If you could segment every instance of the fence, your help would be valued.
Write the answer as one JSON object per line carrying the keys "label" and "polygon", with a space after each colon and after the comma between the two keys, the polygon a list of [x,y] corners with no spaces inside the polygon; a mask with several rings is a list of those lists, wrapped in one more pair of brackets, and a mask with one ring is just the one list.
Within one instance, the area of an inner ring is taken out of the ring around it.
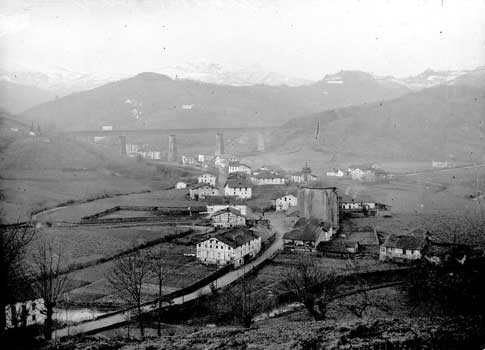
{"label": "fence", "polygon": [[[163,216],[145,217],[107,218],[102,218],[105,216],[120,211],[136,211],[151,212],[162,215],[167,214],[174,216],[192,216],[192,214],[198,214],[206,210],[206,206],[184,207],[168,207],[146,206],[115,206],[115,207],[87,216],[81,218],[81,223],[86,224],[106,224],[113,223],[136,222],[154,222],[163,221],[169,224],[176,224],[178,221],[173,219],[169,220],[163,220]],[[202,223],[207,224],[210,222],[206,220]],[[189,219],[185,219],[185,224]]]}

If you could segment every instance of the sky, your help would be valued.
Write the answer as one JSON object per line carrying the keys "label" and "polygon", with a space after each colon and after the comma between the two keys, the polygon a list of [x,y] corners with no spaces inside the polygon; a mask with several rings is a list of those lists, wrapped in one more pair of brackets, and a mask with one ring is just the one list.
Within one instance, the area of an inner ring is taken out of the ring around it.
{"label": "sky", "polygon": [[2,0],[0,4],[0,67],[8,70],[21,67],[44,72],[61,69],[92,74],[134,74],[146,71],[159,71],[167,67],[195,62],[216,63],[229,66],[248,67],[257,66],[267,71],[306,79],[317,80],[328,74],[343,70],[361,70],[380,75],[408,76],[417,74],[428,68],[439,70],[471,69],[485,64],[485,1],[417,0],[395,1],[388,0],[348,1],[326,0],[315,1],[253,0],[238,1],[226,0],[152,0],[148,1],[108,0]]}

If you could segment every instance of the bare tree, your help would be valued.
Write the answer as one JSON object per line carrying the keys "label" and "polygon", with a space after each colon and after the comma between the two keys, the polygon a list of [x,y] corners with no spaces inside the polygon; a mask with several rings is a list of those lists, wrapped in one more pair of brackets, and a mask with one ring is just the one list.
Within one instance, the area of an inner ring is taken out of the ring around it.
{"label": "bare tree", "polygon": [[321,320],[325,319],[328,306],[335,296],[338,283],[337,277],[333,271],[326,271],[320,268],[314,259],[310,257],[303,257],[287,274],[284,280],[284,284],[287,290],[294,295],[296,299],[303,303],[305,307],[315,320]]}
{"label": "bare tree", "polygon": [[165,273],[165,263],[163,259],[164,255],[161,246],[160,246],[158,250],[153,251],[149,256],[151,262],[151,266],[150,264],[152,274],[154,275],[158,286],[157,297],[158,304],[157,313],[157,332],[158,336],[161,336],[162,311],[163,282]]}
{"label": "bare tree", "polygon": [[340,306],[345,308],[358,318],[362,318],[368,308],[374,305],[374,302],[371,297],[368,290],[368,285],[363,281],[357,283],[358,289],[355,294],[351,295],[350,298],[346,297],[342,298],[339,302]]}
{"label": "bare tree", "polygon": [[143,285],[149,280],[151,272],[150,260],[138,251],[119,258],[114,261],[114,266],[112,270],[107,276],[107,278],[113,288],[128,300],[130,304],[136,308],[140,332],[142,337],[144,336],[144,328],[142,316],[142,293]]}
{"label": "bare tree", "polygon": [[2,286],[0,289],[0,335],[2,335],[6,329],[6,309],[9,304],[13,304],[20,299],[23,293],[28,286],[27,279],[27,275],[25,267],[25,255],[26,249],[33,239],[36,231],[29,225],[21,226],[8,226],[4,225],[0,221],[0,285]]}
{"label": "bare tree", "polygon": [[53,328],[53,322],[54,308],[64,292],[68,276],[68,274],[61,272],[63,258],[59,247],[55,248],[53,241],[41,240],[33,254],[34,270],[35,279],[33,285],[38,296],[43,300],[44,304],[46,318],[44,324],[44,337],[50,340]]}

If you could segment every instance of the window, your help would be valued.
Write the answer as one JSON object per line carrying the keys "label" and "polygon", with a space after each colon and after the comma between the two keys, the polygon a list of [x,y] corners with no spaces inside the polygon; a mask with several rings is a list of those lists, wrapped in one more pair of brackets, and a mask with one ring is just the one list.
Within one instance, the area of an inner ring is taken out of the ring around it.
{"label": "window", "polygon": [[34,315],[36,314],[32,315],[32,321],[36,321],[36,315]]}

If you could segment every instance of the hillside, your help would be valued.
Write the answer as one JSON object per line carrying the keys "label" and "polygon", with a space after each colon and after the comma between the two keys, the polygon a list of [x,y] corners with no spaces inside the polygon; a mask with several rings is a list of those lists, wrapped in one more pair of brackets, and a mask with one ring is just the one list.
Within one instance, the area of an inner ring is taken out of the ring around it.
{"label": "hillside", "polygon": [[252,86],[239,86],[219,85],[187,80],[173,80],[166,76],[154,73],[143,73],[131,78],[107,84],[91,90],[73,94],[35,107],[22,114],[24,120],[38,122],[43,126],[54,125],[63,129],[97,129],[104,125],[113,125],[115,129],[126,128],[172,128],[229,127],[279,125],[292,118],[322,110],[390,99],[400,96],[408,92],[407,88],[397,83],[379,81],[368,73],[344,71],[328,77],[314,84],[297,87],[256,85]]}
{"label": "hillside", "polygon": [[160,189],[175,184],[176,179],[192,175],[190,170],[170,166],[159,171],[155,167],[129,159],[121,158],[115,149],[102,149],[67,138],[51,134],[45,134],[33,136],[29,135],[29,128],[3,115],[0,116],[0,216],[5,222],[27,221],[32,212],[69,202],[104,197],[119,193],[129,193]]}
{"label": "hillside", "polygon": [[[288,152],[300,150],[307,150],[353,158],[365,157],[374,160],[391,158],[405,160],[428,160],[432,158],[443,159],[453,157],[464,160],[476,159],[484,156],[483,152],[485,127],[485,88],[451,85],[434,87],[406,95],[396,99],[383,102],[326,111],[291,120],[272,134],[272,148],[281,152]],[[318,138],[316,129],[319,122]]]}
{"label": "hillside", "polygon": [[20,113],[36,105],[55,99],[55,94],[45,90],[32,86],[23,85],[5,81],[0,81],[0,107],[14,114]]}

